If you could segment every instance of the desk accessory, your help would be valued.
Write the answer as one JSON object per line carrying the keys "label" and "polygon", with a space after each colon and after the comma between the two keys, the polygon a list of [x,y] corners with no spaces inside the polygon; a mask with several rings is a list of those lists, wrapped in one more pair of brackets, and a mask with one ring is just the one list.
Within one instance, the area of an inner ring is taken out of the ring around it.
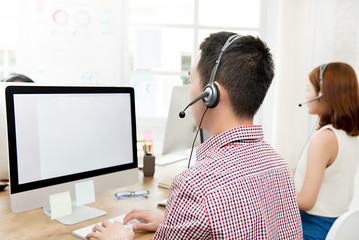
{"label": "desk accessory", "polygon": [[155,171],[155,156],[149,155],[145,155],[143,159],[143,170],[144,176],[153,176]]}
{"label": "desk accessory", "polygon": [[145,134],[145,143],[143,147],[144,151],[143,164],[143,170],[144,176],[153,176],[155,171],[155,156],[153,156],[153,150],[152,137],[150,131],[147,131]]}

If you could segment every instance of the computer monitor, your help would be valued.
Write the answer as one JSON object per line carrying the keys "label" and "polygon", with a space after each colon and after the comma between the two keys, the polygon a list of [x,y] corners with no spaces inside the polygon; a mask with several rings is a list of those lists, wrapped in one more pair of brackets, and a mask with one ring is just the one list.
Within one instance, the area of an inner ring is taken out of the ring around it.
{"label": "computer monitor", "polygon": [[200,139],[201,143],[203,143],[209,139],[210,137],[209,133],[204,129],[200,129]]}
{"label": "computer monitor", "polygon": [[[197,129],[193,122],[191,114],[187,114],[185,118],[179,118],[179,112],[183,110],[190,101],[189,90],[190,85],[185,85],[183,86],[174,86],[172,90],[170,104],[166,126],[165,131],[162,153],[164,155],[172,153],[186,150],[191,148]],[[196,146],[200,145],[200,140],[201,139],[197,138],[195,145]]]}
{"label": "computer monitor", "polygon": [[46,206],[49,202],[49,195],[70,190],[72,200],[75,195],[75,184],[87,180],[93,180],[96,193],[106,190],[134,184],[138,182],[135,109],[133,88],[123,87],[81,87],[59,86],[7,86],[5,89],[8,144],[8,151],[10,178],[10,202],[12,211],[16,213]]}
{"label": "computer monitor", "polygon": [[10,85],[20,86],[23,85],[34,85],[34,83],[12,82],[0,82],[0,180],[3,181],[7,181],[9,180],[9,176],[8,169],[9,171],[8,156],[8,143],[7,138],[8,140],[7,131],[6,107],[5,96],[5,88]]}

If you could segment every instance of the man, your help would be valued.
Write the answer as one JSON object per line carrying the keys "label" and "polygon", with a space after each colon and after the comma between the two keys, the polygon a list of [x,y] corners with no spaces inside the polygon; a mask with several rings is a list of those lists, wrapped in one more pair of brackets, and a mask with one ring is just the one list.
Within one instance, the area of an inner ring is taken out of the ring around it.
{"label": "man", "polygon": [[[209,35],[200,46],[200,55],[190,72],[190,95],[192,100],[201,94],[205,96],[204,101],[198,101],[192,105],[192,114],[196,126],[206,129],[212,137],[197,149],[196,164],[175,178],[171,187],[164,217],[156,213],[144,210],[134,210],[127,214],[124,220],[125,224],[133,218],[142,219],[148,222],[134,225],[133,230],[143,230],[156,231],[154,239],[302,239],[302,231],[300,217],[297,205],[292,173],[287,163],[270,145],[263,141],[263,134],[261,126],[253,126],[253,117],[263,101],[274,75],[272,57],[267,47],[260,39],[249,36],[233,36],[234,33],[221,32]],[[105,221],[102,226],[96,225],[93,230],[99,233],[92,233],[87,236],[101,239],[115,239],[119,237],[133,238],[134,234],[131,229],[125,229],[121,223],[112,224]],[[217,101],[213,103],[208,103],[214,95]]]}

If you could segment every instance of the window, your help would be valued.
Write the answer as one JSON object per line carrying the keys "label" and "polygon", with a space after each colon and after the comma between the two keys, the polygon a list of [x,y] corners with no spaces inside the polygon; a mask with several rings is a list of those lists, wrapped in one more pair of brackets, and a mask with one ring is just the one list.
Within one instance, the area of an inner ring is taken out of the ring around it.
{"label": "window", "polygon": [[83,0],[61,1],[52,0],[44,1],[34,1],[20,0],[12,1],[0,0],[0,28],[3,34],[0,40],[0,77],[5,76],[12,72],[22,73],[32,78],[35,82],[43,84],[116,85],[132,85],[136,90],[136,106],[137,116],[141,118],[167,118],[168,109],[172,86],[189,83],[188,71],[197,55],[199,43],[212,32],[227,30],[242,34],[251,34],[258,35],[260,18],[260,0],[120,0],[101,0],[89,1]]}
{"label": "window", "polygon": [[16,62],[16,55],[14,50],[10,49],[2,48],[4,49],[0,49],[0,80],[4,79],[10,74],[15,72]]}
{"label": "window", "polygon": [[168,113],[169,101],[172,87],[176,85],[189,84],[188,72],[197,54],[199,43],[212,32],[223,31],[231,31],[241,34],[258,35],[260,18],[260,0],[224,0],[220,1],[212,0],[129,0],[128,4],[129,10],[129,47],[131,63],[130,85],[135,88],[136,96],[137,117],[149,117],[166,118]]}
{"label": "window", "polygon": [[1,33],[0,44],[0,80],[4,79],[11,73],[15,72],[16,68],[16,54],[15,47],[17,42],[16,39],[17,32],[16,17],[16,9],[17,5],[15,1],[10,1],[0,0],[0,29]]}

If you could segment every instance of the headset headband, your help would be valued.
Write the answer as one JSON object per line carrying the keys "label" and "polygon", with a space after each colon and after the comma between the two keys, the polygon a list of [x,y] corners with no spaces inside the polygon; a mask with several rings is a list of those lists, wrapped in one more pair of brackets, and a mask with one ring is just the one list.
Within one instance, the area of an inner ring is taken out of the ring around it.
{"label": "headset headband", "polygon": [[324,64],[320,66],[320,72],[319,81],[320,85],[319,92],[321,92],[323,80],[323,75],[325,70],[327,66],[327,64]]}
{"label": "headset headband", "polygon": [[212,71],[210,79],[209,84],[213,84],[220,61],[225,50],[235,41],[241,37],[243,37],[240,35],[233,35],[229,37],[226,42],[223,46],[221,50],[218,58],[215,62],[215,64]]}

